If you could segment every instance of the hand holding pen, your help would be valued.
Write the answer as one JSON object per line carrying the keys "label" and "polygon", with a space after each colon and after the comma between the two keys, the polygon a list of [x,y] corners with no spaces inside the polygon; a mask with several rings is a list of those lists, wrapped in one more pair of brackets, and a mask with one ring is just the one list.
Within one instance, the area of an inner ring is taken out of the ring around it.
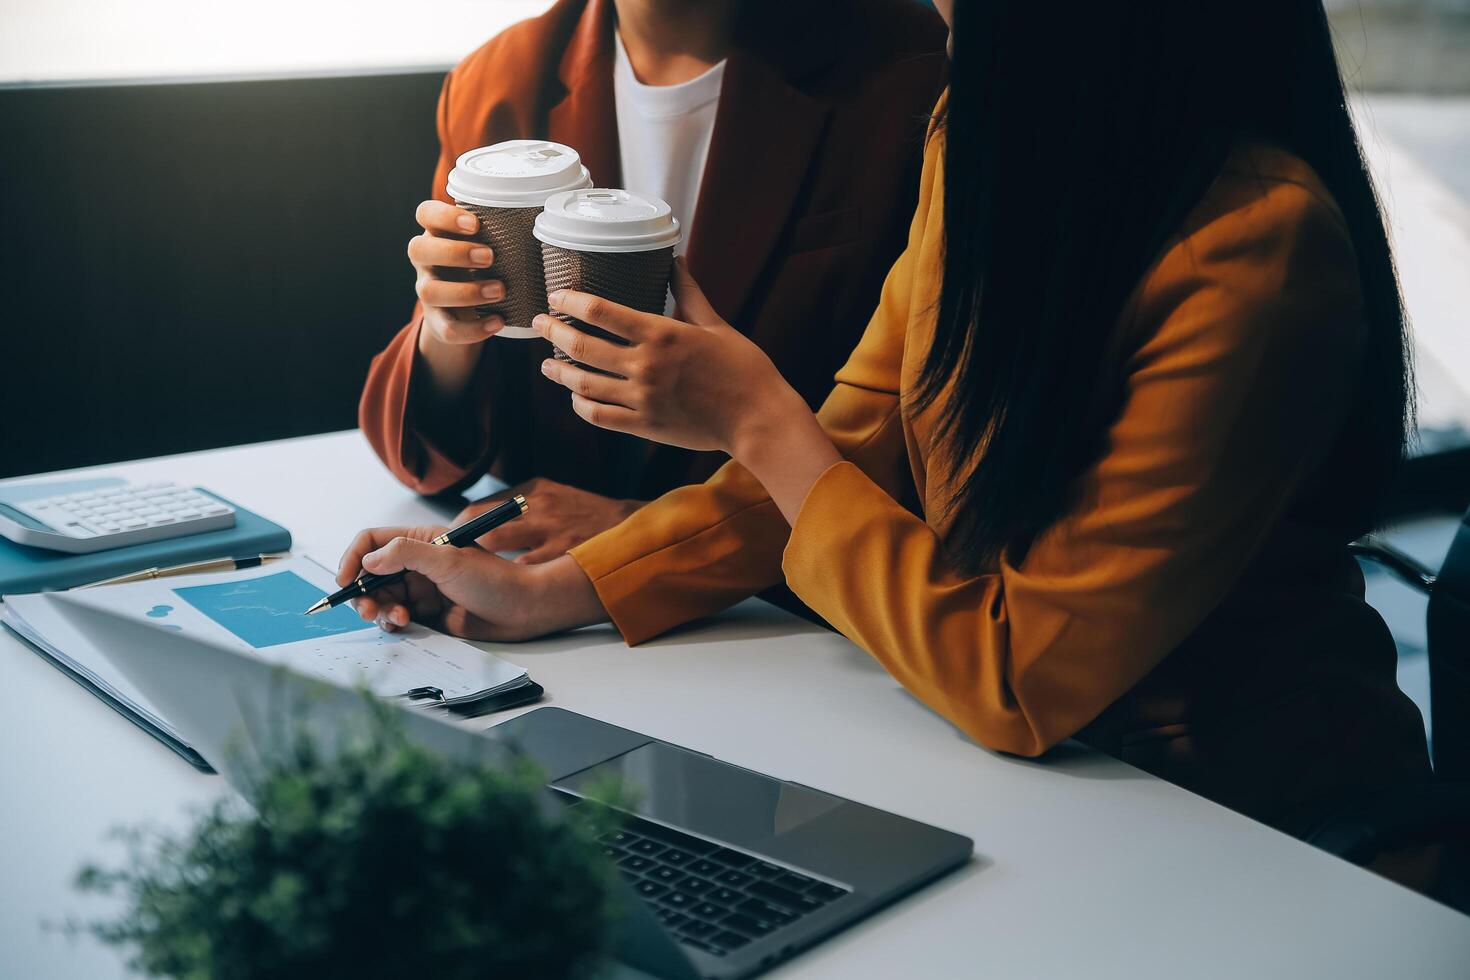
{"label": "hand holding pen", "polygon": [[[462,548],[473,544],[477,539],[505,523],[524,514],[528,506],[524,497],[518,494],[499,506],[487,511],[431,540],[429,545]],[[363,571],[345,587],[315,603],[305,614],[312,615],[340,605],[351,600],[368,595],[375,590],[400,582],[406,577],[406,571],[402,570],[390,574],[378,575]]]}

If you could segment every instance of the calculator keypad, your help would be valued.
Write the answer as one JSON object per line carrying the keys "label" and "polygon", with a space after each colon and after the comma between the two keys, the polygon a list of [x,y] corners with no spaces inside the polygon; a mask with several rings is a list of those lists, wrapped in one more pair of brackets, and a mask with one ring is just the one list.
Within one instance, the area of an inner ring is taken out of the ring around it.
{"label": "calculator keypad", "polygon": [[[234,522],[234,509],[194,489],[167,483],[149,483],[120,487],[111,487],[13,503],[12,507],[43,523],[57,533],[81,540],[120,538],[116,544],[156,540],[231,526]],[[113,546],[105,541],[96,541],[101,546]]]}

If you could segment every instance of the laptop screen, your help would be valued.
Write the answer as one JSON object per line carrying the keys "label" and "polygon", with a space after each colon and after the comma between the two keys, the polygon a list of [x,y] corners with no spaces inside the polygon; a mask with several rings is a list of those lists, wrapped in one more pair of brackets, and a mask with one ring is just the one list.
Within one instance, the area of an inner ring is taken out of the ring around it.
{"label": "laptop screen", "polygon": [[596,797],[610,782],[619,785],[631,811],[641,816],[739,845],[747,846],[788,832],[843,804],[840,798],[792,784],[660,742],[652,742],[559,780],[552,786],[579,795]]}

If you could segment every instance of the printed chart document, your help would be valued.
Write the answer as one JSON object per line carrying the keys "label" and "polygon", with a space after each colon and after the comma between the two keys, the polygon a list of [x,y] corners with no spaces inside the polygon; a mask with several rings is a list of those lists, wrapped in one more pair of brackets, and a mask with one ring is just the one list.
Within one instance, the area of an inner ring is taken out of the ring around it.
{"label": "printed chart document", "polygon": [[295,558],[263,568],[185,576],[90,589],[5,597],[5,625],[95,692],[114,703],[180,752],[178,735],[108,660],[105,648],[69,622],[68,612],[79,606],[199,639],[203,646],[227,646],[340,686],[361,686],[383,697],[397,697],[422,688],[438,689],[446,707],[471,710],[478,704],[534,684],[524,669],[462,641],[414,623],[392,634],[361,618],[347,605],[308,617],[303,611],[336,587],[332,574],[308,558]]}

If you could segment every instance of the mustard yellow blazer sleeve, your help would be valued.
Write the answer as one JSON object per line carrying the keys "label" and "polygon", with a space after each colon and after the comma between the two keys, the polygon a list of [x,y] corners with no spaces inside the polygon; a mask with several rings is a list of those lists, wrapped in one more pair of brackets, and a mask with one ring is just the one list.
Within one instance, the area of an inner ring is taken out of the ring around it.
{"label": "mustard yellow blazer sleeve", "polygon": [[940,140],[934,139],[926,169],[926,187],[905,256],[890,276],[883,303],[821,416],[848,461],[833,465],[809,492],[790,534],[749,475],[732,466],[709,484],[671,495],[574,553],[631,643],[775,581],[774,556],[784,543],[784,578],[800,598],[884,665],[903,685],[985,746],[1033,756],[1075,733],[1161,662],[1220,605],[1338,436],[1361,356],[1364,326],[1351,244],[1336,208],[1307,176],[1228,168],[1134,294],[1119,324],[1117,370],[1124,399],[1106,431],[1105,454],[1077,481],[1074,506],[1019,559],[974,577],[957,574],[942,544],[944,488],[931,424],[904,397],[928,346],[940,259]]}

